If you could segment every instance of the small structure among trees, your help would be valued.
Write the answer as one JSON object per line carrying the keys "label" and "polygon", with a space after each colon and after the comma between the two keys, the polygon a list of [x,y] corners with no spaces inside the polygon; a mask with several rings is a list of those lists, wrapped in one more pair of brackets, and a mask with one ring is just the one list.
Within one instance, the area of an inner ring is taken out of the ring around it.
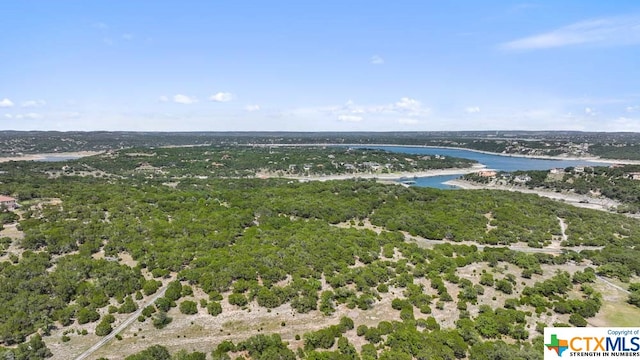
{"label": "small structure among trees", "polygon": [[17,206],[16,199],[8,196],[0,195],[0,207],[4,207],[6,209],[11,211],[17,208]]}

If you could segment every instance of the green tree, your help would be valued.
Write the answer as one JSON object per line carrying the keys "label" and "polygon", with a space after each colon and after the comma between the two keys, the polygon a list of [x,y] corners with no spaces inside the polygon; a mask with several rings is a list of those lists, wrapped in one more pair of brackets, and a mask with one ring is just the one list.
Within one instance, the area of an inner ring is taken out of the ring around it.
{"label": "green tree", "polygon": [[183,349],[181,350],[180,350],[172,356],[172,360],[205,360],[206,358],[206,354],[201,352],[197,352],[189,353],[185,350]]}
{"label": "green tree", "polygon": [[95,332],[97,336],[105,336],[111,333],[113,329],[112,328],[110,323],[104,319],[96,326]]}
{"label": "green tree", "polygon": [[198,312],[197,307],[197,303],[193,301],[186,300],[182,302],[181,302],[179,306],[180,312],[184,314],[190,315],[195,314]]}
{"label": "green tree", "polygon": [[630,295],[629,293],[628,303],[629,303],[638,307],[640,307],[640,283],[631,283],[629,286]]}
{"label": "green tree", "polygon": [[160,311],[167,312],[171,307],[176,306],[174,302],[165,297],[161,297],[157,299],[156,298],[155,305]]}
{"label": "green tree", "polygon": [[150,279],[145,281],[142,288],[144,293],[144,294],[148,296],[153,294],[159,289],[162,284],[163,283],[157,280]]}
{"label": "green tree", "polygon": [[134,302],[130,295],[125,298],[125,299],[124,303],[119,307],[118,312],[119,313],[130,313],[134,312],[138,309],[138,305]]}
{"label": "green tree", "polygon": [[577,313],[574,313],[570,315],[569,319],[569,323],[575,326],[580,327],[584,327],[588,325],[587,321],[581,315]]}
{"label": "green tree", "polygon": [[165,311],[159,311],[158,313],[153,316],[153,321],[152,319],[153,326],[157,329],[162,329],[172,322],[172,318],[167,315]]}
{"label": "green tree", "polygon": [[234,305],[240,306],[240,307],[244,306],[248,304],[248,300],[247,299],[243,294],[234,293],[229,295],[228,300],[229,304]]}
{"label": "green tree", "polygon": [[175,280],[171,282],[170,282],[165,293],[165,297],[171,301],[175,301],[181,298],[182,296],[182,285],[179,280]]}
{"label": "green tree", "polygon": [[218,314],[222,313],[222,308],[220,303],[215,301],[212,301],[207,304],[207,310],[210,315],[215,316],[220,315]]}
{"label": "green tree", "polygon": [[77,313],[77,320],[79,324],[85,324],[91,322],[97,321],[100,317],[100,316],[97,311],[82,307]]}
{"label": "green tree", "polygon": [[504,279],[503,279],[496,281],[495,285],[496,289],[506,294],[512,294],[513,292],[513,285],[508,281]]}
{"label": "green tree", "polygon": [[136,354],[126,357],[125,360],[171,360],[171,357],[168,351],[165,347],[158,345],[154,345]]}

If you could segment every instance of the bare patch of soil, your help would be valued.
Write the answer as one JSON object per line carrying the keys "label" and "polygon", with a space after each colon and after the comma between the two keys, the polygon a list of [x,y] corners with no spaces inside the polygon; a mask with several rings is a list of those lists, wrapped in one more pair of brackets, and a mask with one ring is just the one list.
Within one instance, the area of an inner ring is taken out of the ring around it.
{"label": "bare patch of soil", "polygon": [[19,246],[20,240],[24,238],[24,232],[17,229],[18,223],[14,223],[10,224],[6,224],[0,232],[0,237],[7,237],[13,240],[6,250],[4,254],[0,254],[0,261],[5,261],[10,259],[11,254],[21,257],[24,250]]}

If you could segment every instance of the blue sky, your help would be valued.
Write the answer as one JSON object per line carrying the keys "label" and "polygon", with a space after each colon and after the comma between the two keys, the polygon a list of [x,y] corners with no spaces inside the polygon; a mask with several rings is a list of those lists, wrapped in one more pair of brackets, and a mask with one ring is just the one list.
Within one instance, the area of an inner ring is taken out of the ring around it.
{"label": "blue sky", "polygon": [[406,131],[515,129],[536,130],[640,131],[640,3],[636,1],[402,1],[351,0],[299,1],[80,1],[6,1],[0,7],[0,129],[27,130],[259,131]]}

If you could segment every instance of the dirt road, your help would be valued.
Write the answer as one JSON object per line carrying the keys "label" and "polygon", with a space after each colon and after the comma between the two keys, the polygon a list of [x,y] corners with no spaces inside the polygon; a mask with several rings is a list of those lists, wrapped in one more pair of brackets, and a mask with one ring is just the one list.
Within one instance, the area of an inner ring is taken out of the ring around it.
{"label": "dirt road", "polygon": [[150,298],[143,304],[133,313],[127,318],[109,334],[101,339],[91,347],[81,354],[74,359],[77,360],[83,360],[90,356],[93,353],[110,341],[119,333],[126,328],[141,315],[142,312],[145,307],[153,304],[156,300],[164,295],[166,291],[168,286],[168,282],[164,286],[159,289],[159,291]]}

